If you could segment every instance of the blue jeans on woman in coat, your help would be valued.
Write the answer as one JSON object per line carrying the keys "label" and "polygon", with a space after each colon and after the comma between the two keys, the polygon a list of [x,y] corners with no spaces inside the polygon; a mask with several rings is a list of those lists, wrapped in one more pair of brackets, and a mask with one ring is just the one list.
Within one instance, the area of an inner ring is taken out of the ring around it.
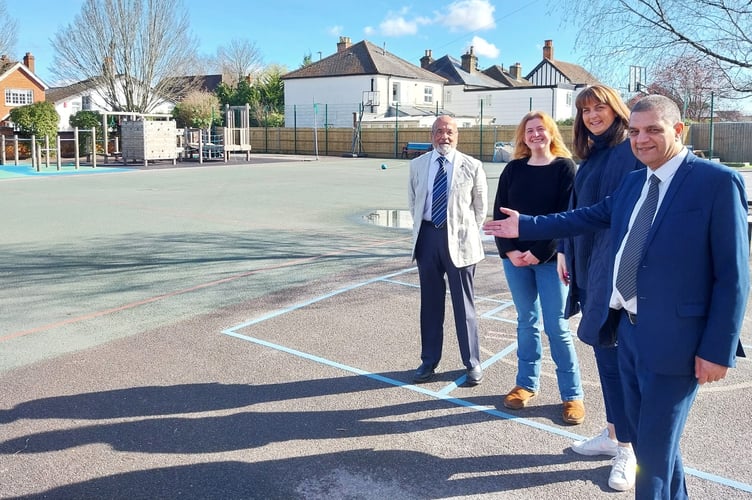
{"label": "blue jeans on woman in coat", "polygon": [[514,266],[509,259],[502,259],[507,282],[511,292],[518,316],[517,339],[518,370],[515,384],[533,392],[538,392],[540,385],[540,371],[542,355],[541,326],[541,311],[543,328],[549,340],[551,356],[555,364],[561,401],[582,400],[584,395],[581,383],[580,369],[568,320],[564,318],[564,308],[567,288],[560,281],[557,273],[556,260],[541,264],[521,267]]}

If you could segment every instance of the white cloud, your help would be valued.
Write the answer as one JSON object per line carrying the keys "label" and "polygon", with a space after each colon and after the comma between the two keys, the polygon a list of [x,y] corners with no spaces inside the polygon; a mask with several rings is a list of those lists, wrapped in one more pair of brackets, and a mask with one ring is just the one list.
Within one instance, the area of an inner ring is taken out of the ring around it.
{"label": "white cloud", "polygon": [[459,0],[450,4],[447,8],[447,13],[438,13],[438,22],[455,32],[467,32],[494,29],[496,26],[493,14],[496,8],[488,0]]}
{"label": "white cloud", "polygon": [[381,34],[388,36],[393,36],[412,35],[417,33],[418,25],[416,21],[409,21],[400,15],[394,15],[390,13],[385,20],[381,22],[379,26]]}
{"label": "white cloud", "polygon": [[375,34],[376,32],[376,30],[371,26],[366,26],[363,30],[365,35],[367,36],[371,36]]}
{"label": "white cloud", "polygon": [[476,56],[485,57],[492,59],[496,59],[500,54],[500,50],[494,44],[490,43],[484,39],[477,36],[474,36],[471,41],[466,48],[467,51],[471,45],[473,47],[473,51]]}
{"label": "white cloud", "polygon": [[[378,33],[385,36],[397,37],[407,35],[415,35],[418,31],[420,26],[431,24],[432,20],[424,16],[410,17],[410,8],[404,7],[397,11],[388,11],[383,20],[378,27]],[[376,30],[369,26],[364,31],[370,35],[376,33]]]}
{"label": "white cloud", "polygon": [[327,30],[328,33],[333,36],[338,36],[342,34],[343,30],[343,26],[337,25],[330,27]]}

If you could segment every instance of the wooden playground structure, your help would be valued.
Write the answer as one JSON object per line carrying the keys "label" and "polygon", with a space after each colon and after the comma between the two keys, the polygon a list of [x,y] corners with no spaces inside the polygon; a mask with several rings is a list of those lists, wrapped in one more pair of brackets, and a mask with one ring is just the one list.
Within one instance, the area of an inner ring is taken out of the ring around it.
{"label": "wooden playground structure", "polygon": [[245,155],[245,160],[250,162],[251,144],[250,109],[248,104],[242,106],[225,106],[225,127],[218,127],[207,129],[189,128],[183,129],[179,143],[179,148],[184,159],[191,159],[197,156],[199,163],[209,160],[222,160],[226,162],[230,160],[232,154],[241,153]]}
{"label": "wooden playground structure", "polygon": [[[80,151],[85,150],[86,163],[95,169],[97,165],[97,154],[103,155],[103,164],[120,161],[124,166],[131,162],[142,162],[144,166],[155,161],[170,161],[174,164],[178,161],[197,159],[199,163],[210,160],[229,161],[233,154],[243,153],[246,161],[250,161],[251,145],[250,106],[225,106],[225,126],[205,129],[192,128],[178,129],[170,114],[146,114],[130,112],[102,112],[102,136],[100,141],[94,128],[84,130],[74,129],[72,138],[51,137],[10,138],[0,135],[0,164],[6,164],[10,161],[18,165],[20,158],[19,151],[24,148],[28,150],[32,165],[38,172],[43,164],[49,169],[52,158],[57,164],[57,170],[61,169],[63,153],[62,143],[73,142],[73,159],[76,170],[81,166]],[[118,119],[121,134],[112,136],[110,129]],[[89,135],[83,141],[78,138],[81,131]],[[6,144],[14,153],[6,158]]]}

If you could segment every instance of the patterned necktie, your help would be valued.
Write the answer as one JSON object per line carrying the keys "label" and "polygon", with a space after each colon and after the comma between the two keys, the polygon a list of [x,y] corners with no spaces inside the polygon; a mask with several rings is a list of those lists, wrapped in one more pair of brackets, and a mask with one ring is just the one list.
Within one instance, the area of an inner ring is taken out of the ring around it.
{"label": "patterned necktie", "polygon": [[650,178],[650,184],[647,196],[639,210],[628,236],[620,260],[616,282],[616,287],[626,302],[636,295],[637,290],[636,283],[636,276],[638,265],[641,259],[643,247],[654,217],[658,200],[658,185],[660,180],[654,173]]}
{"label": "patterned necktie", "polygon": [[444,165],[447,160],[444,156],[439,156],[438,160],[439,164],[439,168],[434,179],[432,202],[432,221],[436,228],[440,228],[445,224],[447,217],[447,174]]}

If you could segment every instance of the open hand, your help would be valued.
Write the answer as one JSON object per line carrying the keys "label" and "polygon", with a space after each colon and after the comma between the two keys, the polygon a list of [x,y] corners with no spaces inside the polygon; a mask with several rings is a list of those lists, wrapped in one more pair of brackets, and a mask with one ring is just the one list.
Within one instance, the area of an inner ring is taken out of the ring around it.
{"label": "open hand", "polygon": [[519,236],[519,212],[505,207],[500,207],[500,212],[507,215],[507,218],[500,220],[488,220],[483,226],[483,230],[485,234],[503,238],[515,238]]}

